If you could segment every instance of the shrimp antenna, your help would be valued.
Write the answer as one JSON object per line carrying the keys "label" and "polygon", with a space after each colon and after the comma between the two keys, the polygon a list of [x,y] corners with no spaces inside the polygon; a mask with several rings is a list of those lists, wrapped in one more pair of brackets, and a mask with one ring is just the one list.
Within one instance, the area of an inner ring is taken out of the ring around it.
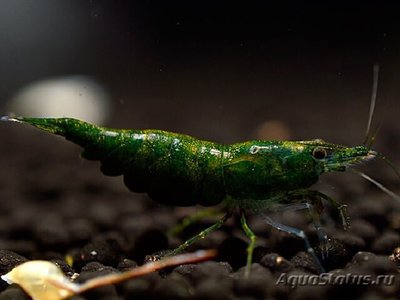
{"label": "shrimp antenna", "polygon": [[394,172],[399,178],[400,180],[400,173],[399,171],[393,163],[386,157],[382,154],[381,153],[377,153],[377,157],[386,163]]}
{"label": "shrimp antenna", "polygon": [[378,125],[374,131],[374,132],[371,137],[369,143],[368,141],[368,145],[364,144],[368,149],[371,149],[376,140],[376,137],[381,128],[382,124],[382,123]]}
{"label": "shrimp antenna", "polygon": [[379,74],[379,64],[374,64],[373,69],[373,85],[372,89],[370,106],[369,115],[365,137],[363,144],[366,145],[370,134],[370,130],[374,113],[377,95],[378,86]]}
{"label": "shrimp antenna", "polygon": [[384,185],[377,181],[371,178],[371,177],[364,173],[358,170],[351,168],[349,168],[351,171],[359,175],[370,182],[380,189],[392,198],[400,202],[400,196],[390,190],[384,186]]}

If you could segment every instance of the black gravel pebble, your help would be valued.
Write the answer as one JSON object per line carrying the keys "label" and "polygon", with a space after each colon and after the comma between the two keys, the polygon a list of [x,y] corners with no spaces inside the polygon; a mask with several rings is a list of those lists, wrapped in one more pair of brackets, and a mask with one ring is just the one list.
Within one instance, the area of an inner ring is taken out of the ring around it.
{"label": "black gravel pebble", "polygon": [[232,267],[228,263],[224,262],[219,262],[210,261],[197,264],[188,264],[179,266],[174,269],[173,272],[183,276],[187,278],[194,284],[206,279],[211,275],[216,279],[227,276],[233,272]]}
{"label": "black gravel pebble", "polygon": [[371,274],[379,275],[382,274],[397,274],[398,272],[397,266],[394,262],[390,260],[388,256],[381,255],[377,255],[368,259],[359,265],[364,269],[364,273]]}
{"label": "black gravel pebble", "polygon": [[118,263],[117,269],[122,272],[127,271],[136,267],[137,267],[137,263],[133,260],[132,260],[125,258]]}
{"label": "black gravel pebble", "polygon": [[293,299],[296,300],[316,300],[325,299],[326,295],[328,292],[328,287],[324,286],[312,285],[301,285],[296,288],[293,292]]}
{"label": "black gravel pebble", "polygon": [[0,274],[3,275],[7,273],[12,270],[15,266],[19,265],[22,263],[27,261],[27,258],[24,257],[14,252],[7,250],[0,250]]}
{"label": "black gravel pebble", "polygon": [[393,261],[395,263],[400,267],[400,247],[398,247],[394,249],[392,254],[390,255],[389,259]]}
{"label": "black gravel pebble", "polygon": [[9,286],[4,290],[4,291],[0,293],[0,300],[27,300],[31,299],[24,291],[24,290],[17,285],[13,284]]}
{"label": "black gravel pebble", "polygon": [[98,262],[105,265],[112,266],[116,266],[119,261],[119,256],[117,252],[107,243],[99,241],[89,243],[82,248],[80,255],[81,263],[85,264],[89,262]]}
{"label": "black gravel pebble", "polygon": [[392,253],[394,249],[400,245],[400,234],[396,232],[392,231],[386,231],[381,235],[373,242],[372,249],[375,252],[379,254],[386,254],[388,255]]}
{"label": "black gravel pebble", "polygon": [[353,256],[352,261],[353,263],[357,264],[361,264],[375,258],[376,256],[375,254],[370,252],[366,252],[360,251]]}
{"label": "black gravel pebble", "polygon": [[[115,273],[118,273],[118,270],[108,266],[104,266],[104,265],[98,262],[90,262],[83,267],[79,276],[76,281],[77,282],[82,283],[90,279],[98,277]],[[105,286],[90,290],[84,293],[83,292],[83,296],[88,299],[118,299],[118,295],[117,290],[115,286]]]}
{"label": "black gravel pebble", "polygon": [[285,273],[289,272],[293,270],[294,266],[292,263],[276,253],[270,253],[268,254],[267,254],[260,260],[260,264],[265,267],[269,269],[273,272]]}
{"label": "black gravel pebble", "polygon": [[351,232],[343,232],[338,234],[333,237],[344,245],[348,258],[352,258],[354,254],[365,249],[366,244],[364,240],[360,237]]}
{"label": "black gravel pebble", "polygon": [[119,232],[117,231],[107,231],[94,236],[91,241],[95,243],[99,242],[101,243],[105,243],[110,246],[113,251],[114,252],[119,253],[123,253],[124,254],[129,252],[129,245],[127,240],[125,236]]}
{"label": "black gravel pebble", "polygon": [[[249,278],[255,278],[260,277],[267,276],[271,275],[271,271],[261,265],[262,264],[256,263],[252,263],[251,266]],[[245,272],[247,268],[247,266],[243,266],[243,267],[233,274],[233,277],[238,279],[242,278],[246,278],[245,276]]]}
{"label": "black gravel pebble", "polygon": [[249,278],[245,278],[245,271],[246,267],[239,269],[237,273],[234,274],[235,280],[234,285],[234,289],[235,295],[240,298],[249,299],[264,299],[271,295],[273,291],[275,286],[275,282],[269,270],[263,267],[257,263],[253,263],[251,267],[251,272]]}
{"label": "black gravel pebble", "polygon": [[320,258],[321,263],[326,270],[330,270],[344,267],[348,261],[350,257],[350,253],[346,250],[346,246],[339,240],[335,238],[328,238],[327,244],[328,252],[324,251],[324,256],[322,256],[321,249],[319,248],[316,249],[316,253]]}
{"label": "black gravel pebble", "polygon": [[189,298],[190,294],[190,284],[181,277],[175,276],[170,277],[159,280],[157,280],[153,288],[153,294],[158,297],[156,298],[165,300],[169,299],[173,300],[174,299],[178,300],[185,299]]}
{"label": "black gravel pebble", "polygon": [[228,300],[233,298],[233,291],[234,283],[233,279],[229,277],[221,278],[218,281],[213,278],[209,278],[204,280],[197,285],[195,294],[193,298],[197,300]]}
{"label": "black gravel pebble", "polygon": [[82,294],[81,296],[85,299],[94,300],[115,300],[120,299],[117,292],[116,288],[113,286],[106,286],[104,287],[96,288],[83,293]]}
{"label": "black gravel pebble", "polygon": [[154,294],[153,293],[153,288],[158,280],[163,279],[156,273],[152,273],[139,278],[133,279],[121,284],[123,297],[125,299],[153,299]]}
{"label": "black gravel pebble", "polygon": [[116,269],[112,267],[108,266],[106,266],[98,262],[90,262],[87,264],[82,268],[79,276],[77,282],[83,282],[87,280],[98,276],[111,274],[114,273],[118,273],[120,272]]}
{"label": "black gravel pebble", "polygon": [[57,259],[55,260],[51,260],[51,262],[57,265],[63,272],[67,277],[72,277],[75,273],[74,269],[71,268],[65,261],[66,260]]}
{"label": "black gravel pebble", "polygon": [[2,280],[0,280],[0,291],[2,291],[9,287],[8,283]]}
{"label": "black gravel pebble", "polygon": [[315,260],[309,253],[301,251],[296,254],[290,261],[296,269],[302,270],[306,272],[310,272],[316,274],[320,273],[319,272],[319,266],[318,266],[316,261]]}
{"label": "black gravel pebble", "polygon": [[355,235],[360,237],[365,241],[367,245],[371,243],[378,235],[378,231],[375,226],[371,223],[366,221],[362,219],[353,219],[355,220],[351,220],[351,228],[350,232]]}

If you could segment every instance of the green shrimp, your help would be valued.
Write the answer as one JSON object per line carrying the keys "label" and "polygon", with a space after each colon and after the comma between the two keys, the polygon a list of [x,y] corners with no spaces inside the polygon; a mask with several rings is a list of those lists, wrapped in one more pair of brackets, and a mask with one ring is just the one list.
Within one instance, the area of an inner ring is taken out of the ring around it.
{"label": "green shrimp", "polygon": [[132,130],[103,128],[73,118],[36,118],[3,116],[0,120],[26,123],[48,132],[62,136],[84,148],[82,158],[101,162],[101,170],[105,175],[114,176],[123,175],[125,184],[132,192],[146,193],[154,200],[162,204],[177,206],[190,206],[198,204],[204,206],[214,206],[221,203],[225,210],[225,215],[215,223],[164,256],[172,256],[179,253],[198,240],[221,227],[234,211],[239,210],[241,217],[241,224],[245,234],[250,240],[247,250],[246,278],[250,272],[256,237],[248,225],[245,213],[249,210],[256,212],[268,224],[277,229],[294,235],[303,239],[306,248],[317,264],[320,272],[325,271],[307,237],[302,230],[278,223],[266,215],[266,211],[279,209],[308,210],[319,238],[322,258],[327,254],[327,237],[320,223],[320,218],[323,208],[323,200],[329,202],[340,214],[344,230],[349,228],[349,219],[346,215],[345,206],[320,192],[309,188],[318,181],[320,175],[327,172],[343,172],[349,169],[371,182],[394,199],[400,201],[400,197],[369,176],[351,167],[377,157],[381,159],[391,167],[400,178],[400,174],[386,157],[371,149],[375,136],[369,136],[376,99],[378,84],[379,65],[375,65],[370,110],[365,140],[363,145],[351,147],[329,143],[319,139],[307,141],[263,141],[257,140],[227,145],[202,140],[186,135],[159,130]]}
{"label": "green shrimp", "polygon": [[273,221],[264,212],[277,206],[294,209],[309,209],[322,244],[326,243],[327,238],[320,225],[319,220],[322,205],[321,201],[326,200],[339,210],[342,217],[344,228],[348,227],[348,219],[345,214],[345,207],[321,192],[309,189],[318,179],[320,175],[326,172],[342,172],[354,165],[375,158],[379,154],[363,145],[351,147],[328,143],[321,140],[299,141],[266,141],[256,140],[226,145],[202,140],[186,135],[159,130],[129,130],[104,128],[71,118],[47,118],[3,117],[2,120],[26,123],[54,134],[60,135],[84,148],[82,155],[85,159],[101,161],[101,170],[105,175],[114,176],[123,175],[126,186],[133,192],[146,193],[154,200],[162,204],[177,206],[190,206],[198,204],[205,206],[212,206],[222,203],[227,213],[218,221],[168,254],[174,255],[180,252],[200,238],[219,228],[236,210],[240,210],[242,227],[250,240],[248,248],[246,274],[249,273],[256,237],[247,224],[245,216],[245,210],[253,210],[263,217],[266,222],[277,229],[296,235],[304,240],[307,250],[317,261],[322,272],[323,268],[303,231]]}
{"label": "green shrimp", "polygon": [[84,148],[82,157],[89,160],[100,160],[101,170],[105,175],[112,176],[123,175],[125,184],[131,191],[141,193],[145,192],[154,200],[162,204],[177,206],[190,206],[198,204],[205,206],[213,206],[222,202],[234,207],[255,209],[278,203],[286,204],[288,193],[297,194],[317,182],[320,175],[325,172],[338,171],[345,171],[347,167],[375,157],[377,153],[364,146],[350,147],[327,143],[321,140],[301,141],[250,141],[228,145],[195,139],[191,136],[159,130],[118,130],[99,127],[82,121],[70,118],[35,118],[17,117],[13,118],[3,117],[3,120],[17,121],[30,124],[43,130],[62,136]]}

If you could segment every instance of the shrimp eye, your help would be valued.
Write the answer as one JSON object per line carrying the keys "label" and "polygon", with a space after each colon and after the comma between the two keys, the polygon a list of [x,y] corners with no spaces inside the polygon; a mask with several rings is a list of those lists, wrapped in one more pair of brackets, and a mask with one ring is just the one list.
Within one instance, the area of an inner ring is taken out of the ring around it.
{"label": "shrimp eye", "polygon": [[324,148],[318,147],[314,148],[314,149],[312,153],[312,156],[317,159],[323,159],[327,157],[327,152]]}

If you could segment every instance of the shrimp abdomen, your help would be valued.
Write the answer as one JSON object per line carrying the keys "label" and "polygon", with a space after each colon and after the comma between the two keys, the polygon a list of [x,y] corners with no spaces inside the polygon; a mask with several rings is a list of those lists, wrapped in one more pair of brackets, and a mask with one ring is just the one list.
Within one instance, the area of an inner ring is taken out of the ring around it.
{"label": "shrimp abdomen", "polygon": [[214,205],[222,201],[225,197],[221,163],[223,151],[221,144],[198,140],[190,136],[158,130],[124,130],[103,128],[78,120],[70,118],[14,118],[14,120],[30,124],[43,130],[62,136],[83,148],[82,157],[89,160],[97,160],[101,162],[101,170],[105,175],[112,176],[123,175],[126,186],[134,192],[146,192],[154,200],[163,204],[178,206],[188,206],[199,204],[206,206]]}

